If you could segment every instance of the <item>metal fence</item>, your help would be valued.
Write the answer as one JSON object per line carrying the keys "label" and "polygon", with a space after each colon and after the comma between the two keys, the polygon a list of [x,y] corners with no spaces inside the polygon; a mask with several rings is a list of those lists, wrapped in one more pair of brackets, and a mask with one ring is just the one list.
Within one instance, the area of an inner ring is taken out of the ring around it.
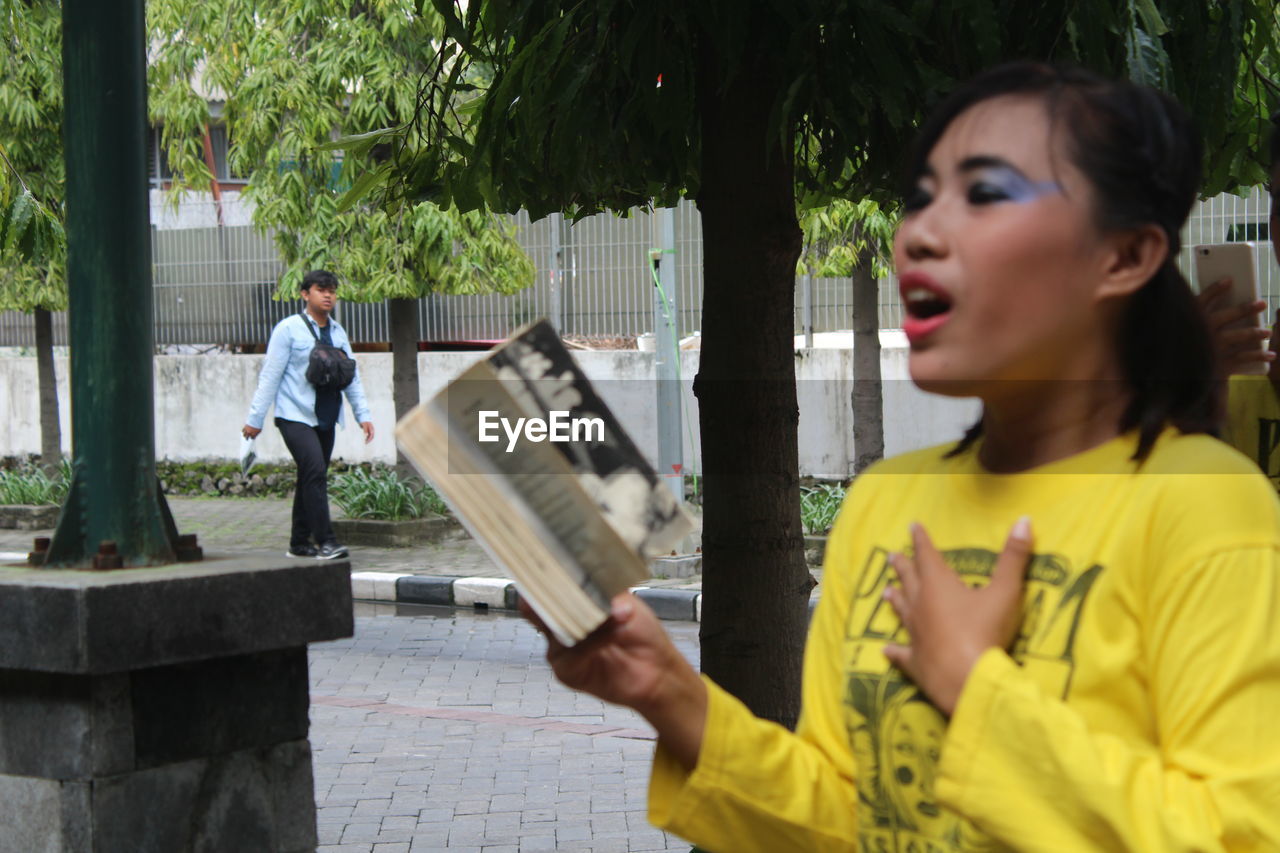
{"label": "metal fence", "polygon": [[[422,341],[500,340],[528,319],[550,316],[564,334],[588,337],[627,337],[653,331],[653,283],[649,252],[661,246],[660,212],[635,211],[629,216],[597,215],[572,224],[557,214],[532,223],[524,213],[512,218],[517,237],[537,269],[534,286],[511,296],[431,296],[417,301]],[[155,190],[152,199],[152,245],[156,344],[253,344],[266,342],[273,324],[297,309],[296,302],[275,300],[276,282],[283,269],[272,236],[259,233],[250,225],[250,209],[231,192],[220,203],[204,200],[170,204]],[[1180,264],[1190,271],[1191,245],[1239,240],[1256,242],[1260,291],[1273,310],[1280,306],[1280,277],[1267,231],[1268,199],[1260,187],[1247,196],[1221,195],[1199,204],[1186,227]],[[702,236],[697,207],[686,201],[673,210],[679,335],[690,335],[701,328],[702,276]],[[851,328],[851,287],[849,279],[798,279],[794,329],[800,335],[811,322],[814,333]],[[342,303],[337,314],[355,342],[385,342],[389,337],[385,303],[363,304]],[[0,346],[33,346],[34,334],[29,316],[0,313]],[[894,277],[880,280],[880,327],[900,328],[902,312]],[[65,317],[55,314],[55,343],[65,344]]]}
{"label": "metal fence", "polygon": [[[516,238],[535,264],[536,276],[533,286],[515,295],[433,296],[423,300],[420,316],[424,340],[489,340],[502,338],[521,324],[541,316],[551,317],[563,334],[591,337],[628,337],[652,330],[654,284],[650,264],[650,251],[661,247],[660,220],[665,212],[634,211],[630,216],[597,215],[572,224],[557,213],[530,224],[526,214],[515,216]],[[673,211],[677,283],[674,295],[682,335],[698,329],[701,315],[701,233],[699,216],[693,204],[685,202]]]}
{"label": "metal fence", "polygon": [[[1245,196],[1223,194],[1197,203],[1182,234],[1182,247],[1177,264],[1195,286],[1191,249],[1194,245],[1241,241],[1253,242],[1260,295],[1269,304],[1268,318],[1273,318],[1280,305],[1280,268],[1276,261],[1268,228],[1269,197],[1260,186]],[[852,297],[850,280],[814,279],[812,283],[813,327],[815,332],[850,329]],[[879,319],[881,329],[901,328],[902,309],[895,277],[891,275],[879,282]],[[798,335],[804,328],[803,314],[805,281],[801,280],[797,286],[797,313],[796,328]]]}
{"label": "metal fence", "polygon": [[1253,242],[1255,249],[1255,265],[1258,275],[1258,287],[1261,297],[1267,301],[1269,308],[1268,317],[1274,317],[1275,310],[1280,307],[1280,267],[1276,261],[1272,242],[1274,235],[1269,234],[1270,199],[1262,187],[1256,187],[1246,196],[1223,194],[1201,203],[1197,206],[1183,233],[1183,248],[1179,257],[1179,264],[1192,282],[1192,248],[1198,244],[1244,241]]}

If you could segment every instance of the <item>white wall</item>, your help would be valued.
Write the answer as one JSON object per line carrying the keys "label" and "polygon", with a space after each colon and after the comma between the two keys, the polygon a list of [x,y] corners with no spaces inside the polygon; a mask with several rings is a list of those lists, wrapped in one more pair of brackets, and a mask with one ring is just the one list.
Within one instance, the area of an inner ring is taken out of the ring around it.
{"label": "white wall", "polygon": [[253,204],[238,191],[224,191],[217,203],[210,192],[188,191],[176,206],[171,203],[167,191],[152,187],[149,191],[149,204],[151,223],[159,230],[176,230],[198,228],[212,228],[219,225],[218,213],[222,214],[222,224],[226,226],[248,226],[252,224]]}
{"label": "white wall", "polygon": [[[40,451],[39,404],[36,361],[35,357],[0,357],[0,412],[4,413],[0,426],[0,455],[34,454]],[[68,359],[63,356],[54,358],[59,396],[59,410],[63,451],[69,453],[70,445],[69,397],[68,386]]]}
{"label": "white wall", "polygon": [[[237,456],[239,437],[263,357],[240,355],[156,356],[156,456],[174,459]],[[852,351],[848,349],[797,350],[796,359],[801,474],[827,478],[843,478],[852,474]],[[886,454],[890,455],[957,438],[978,414],[975,400],[952,400],[922,393],[908,382],[905,341],[900,332],[882,332]],[[644,452],[656,457],[657,432],[652,353],[629,351],[576,352],[580,364]],[[0,410],[8,413],[0,424],[0,455],[37,453],[40,445],[35,358],[0,357]],[[347,427],[339,431],[334,455],[352,461],[394,459],[390,353],[357,355],[376,430],[375,442],[366,446],[347,409]],[[421,353],[419,359],[422,397],[433,395],[483,353]],[[697,404],[690,389],[700,353],[682,352],[682,374],[686,420],[682,427],[686,470],[697,466]],[[262,460],[288,460],[288,453],[270,420],[257,445]],[[69,452],[70,440],[67,360],[57,359],[64,449]]]}

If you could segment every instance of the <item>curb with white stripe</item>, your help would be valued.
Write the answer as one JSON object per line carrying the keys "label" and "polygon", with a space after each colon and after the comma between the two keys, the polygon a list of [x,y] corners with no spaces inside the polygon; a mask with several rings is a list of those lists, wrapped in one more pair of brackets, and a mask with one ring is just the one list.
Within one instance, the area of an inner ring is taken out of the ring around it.
{"label": "curb with white stripe", "polygon": [[[503,578],[430,576],[396,573],[360,571],[351,573],[353,599],[366,601],[450,606],[492,609],[515,610],[519,597],[514,583]],[[684,621],[701,621],[701,593],[695,590],[633,587],[632,591],[662,619]]]}

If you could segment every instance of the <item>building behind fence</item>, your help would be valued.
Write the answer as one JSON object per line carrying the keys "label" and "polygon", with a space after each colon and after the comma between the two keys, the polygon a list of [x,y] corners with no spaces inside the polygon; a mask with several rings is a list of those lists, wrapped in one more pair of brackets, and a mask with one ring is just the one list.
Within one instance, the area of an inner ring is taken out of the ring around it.
{"label": "building behind fence", "polygon": [[[625,218],[603,213],[572,224],[558,214],[530,223],[525,213],[512,217],[517,238],[537,268],[534,286],[511,296],[430,296],[418,301],[420,340],[438,342],[498,340],[532,318],[550,316],[563,334],[593,338],[633,337],[653,330],[655,278],[650,264],[651,250],[667,250],[659,257],[675,259],[678,335],[692,335],[701,328],[702,240],[699,212],[687,200],[671,211],[635,211]],[[259,233],[250,223],[250,211],[236,193],[225,193],[221,201],[203,200],[170,204],[152,190],[152,244],[156,343],[160,345],[263,344],[275,323],[297,309],[297,302],[275,300],[276,284],[283,268],[271,236]],[[1260,290],[1273,312],[1280,304],[1280,275],[1270,247],[1267,195],[1258,187],[1248,196],[1221,195],[1198,204],[1185,230],[1180,265],[1190,271],[1191,245],[1248,240],[1256,243]],[[796,282],[795,333],[845,330],[851,328],[851,280],[803,277]],[[344,301],[336,312],[355,343],[386,342],[389,338],[385,303],[359,304]],[[0,313],[0,346],[32,346],[35,338],[29,315]],[[880,328],[900,328],[903,314],[893,276],[879,281]],[[674,245],[663,247],[662,218],[673,217]],[[65,317],[55,314],[55,343],[65,344]]]}

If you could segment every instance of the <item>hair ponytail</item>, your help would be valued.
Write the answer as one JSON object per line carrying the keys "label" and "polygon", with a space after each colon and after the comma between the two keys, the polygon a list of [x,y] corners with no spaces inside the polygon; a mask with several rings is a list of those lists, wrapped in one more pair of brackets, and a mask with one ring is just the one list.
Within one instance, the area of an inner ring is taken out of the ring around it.
{"label": "hair ponytail", "polygon": [[1139,439],[1134,459],[1145,459],[1161,431],[1170,423],[1184,433],[1216,433],[1221,387],[1215,376],[1215,353],[1205,317],[1182,273],[1170,258],[1154,277],[1130,298],[1121,321],[1119,350],[1123,372],[1133,395],[1120,423],[1122,431],[1139,430]]}

